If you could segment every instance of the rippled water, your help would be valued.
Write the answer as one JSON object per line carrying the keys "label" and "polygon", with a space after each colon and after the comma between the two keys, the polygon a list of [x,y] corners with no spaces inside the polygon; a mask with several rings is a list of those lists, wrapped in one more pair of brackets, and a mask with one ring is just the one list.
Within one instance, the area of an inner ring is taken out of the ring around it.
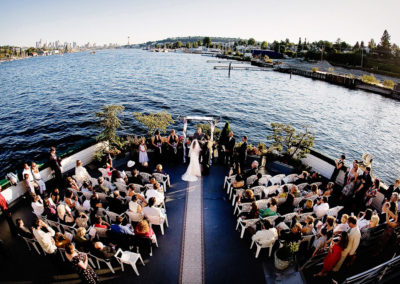
{"label": "rippled water", "polygon": [[[346,153],[348,159],[360,158],[363,153],[370,152],[374,157],[375,174],[389,182],[400,175],[399,147],[400,135],[400,102],[376,94],[353,90],[306,78],[273,72],[233,71],[229,79],[226,71],[213,70],[213,64],[205,62],[210,58],[197,55],[164,53],[154,53],[138,50],[111,50],[98,52],[94,55],[80,53],[36,58],[0,64],[1,127],[0,132],[0,177],[12,169],[21,168],[24,161],[41,159],[51,145],[56,145],[60,151],[96,134],[94,114],[103,104],[122,104],[127,108],[122,119],[127,123],[123,133],[137,133],[141,131],[131,115],[132,111],[151,112],[165,109],[173,114],[219,115],[224,120],[229,120],[236,135],[248,135],[252,143],[265,142],[273,121],[288,122],[298,126],[305,122],[312,124],[316,132],[315,148],[333,157]],[[181,123],[173,126],[181,132]]]}

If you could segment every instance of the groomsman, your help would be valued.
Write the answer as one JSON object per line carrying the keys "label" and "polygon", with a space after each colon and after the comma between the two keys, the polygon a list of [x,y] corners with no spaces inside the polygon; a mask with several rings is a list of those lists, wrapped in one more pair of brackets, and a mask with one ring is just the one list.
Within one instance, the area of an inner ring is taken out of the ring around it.
{"label": "groomsman", "polygon": [[197,139],[200,144],[203,144],[203,141],[202,141],[204,138],[204,133],[202,133],[202,131],[201,127],[198,127],[197,131],[195,134],[194,132],[193,139]]}
{"label": "groomsman", "polygon": [[228,137],[227,142],[226,140],[225,150],[226,162],[230,164],[234,163],[233,162],[233,155],[235,144],[236,142],[234,136],[233,138],[233,133],[234,132],[230,131]]}
{"label": "groomsman", "polygon": [[49,164],[50,168],[54,171],[55,175],[55,179],[56,185],[60,190],[61,195],[63,198],[64,194],[64,188],[62,172],[61,165],[61,158],[57,157],[55,147],[51,147],[49,157]]}
{"label": "groomsman", "polygon": [[243,136],[242,139],[242,145],[240,146],[239,153],[239,160],[241,169],[244,170],[245,168],[247,156],[247,136]]}

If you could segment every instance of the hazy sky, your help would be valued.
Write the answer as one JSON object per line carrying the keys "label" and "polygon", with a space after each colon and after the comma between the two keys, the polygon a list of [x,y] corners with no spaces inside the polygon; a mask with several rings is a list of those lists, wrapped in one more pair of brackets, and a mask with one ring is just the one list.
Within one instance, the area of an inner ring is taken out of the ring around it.
{"label": "hazy sky", "polygon": [[180,0],[152,0],[146,1],[124,0],[71,0],[67,1],[47,0],[0,0],[0,45],[10,44],[15,45],[32,46],[40,39],[51,41],[57,40],[70,42],[75,41],[79,44],[90,42],[101,44],[109,42],[123,44],[127,43],[127,36],[131,37],[131,43],[140,43],[148,41],[180,36],[219,36],[249,38],[253,37],[258,41],[266,40],[270,41],[288,38],[296,43],[299,37],[311,41],[320,39],[334,41],[339,38],[353,44],[357,41],[369,41],[372,37],[378,43],[384,30],[388,30],[392,41],[400,45],[400,24],[399,16],[400,0],[339,0],[333,1],[295,0],[275,1],[263,0],[248,1],[224,0],[204,0],[200,1]]}

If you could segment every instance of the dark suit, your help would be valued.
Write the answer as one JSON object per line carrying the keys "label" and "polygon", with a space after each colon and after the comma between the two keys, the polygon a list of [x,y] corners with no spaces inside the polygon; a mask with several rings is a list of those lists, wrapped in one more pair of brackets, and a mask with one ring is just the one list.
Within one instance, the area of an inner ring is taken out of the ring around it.
{"label": "dark suit", "polygon": [[109,210],[118,214],[121,214],[126,211],[127,207],[126,209],[127,206],[125,205],[123,200],[119,198],[109,198]]}
{"label": "dark suit", "polygon": [[49,166],[55,173],[55,178],[57,186],[62,188],[60,188],[60,192],[62,195],[63,196],[63,180],[61,166],[61,158],[60,158],[55,155],[49,154]]}
{"label": "dark suit", "polygon": [[233,156],[234,148],[236,143],[235,138],[232,137],[231,139],[230,137],[226,140],[226,144],[225,146],[227,153],[226,151],[227,162],[229,159],[229,161],[232,165],[233,160]]}
{"label": "dark suit", "polygon": [[241,146],[240,145],[239,154],[239,159],[240,165],[242,170],[245,169],[245,165],[247,157],[247,142],[243,142]]}

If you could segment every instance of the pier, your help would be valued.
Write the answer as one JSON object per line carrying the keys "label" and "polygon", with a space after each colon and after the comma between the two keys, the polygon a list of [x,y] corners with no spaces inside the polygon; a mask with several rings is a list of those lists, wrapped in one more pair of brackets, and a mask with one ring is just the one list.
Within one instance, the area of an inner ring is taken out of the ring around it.
{"label": "pier", "polygon": [[245,66],[232,66],[218,65],[213,67],[215,68],[213,69],[218,70],[238,70],[255,71],[272,71],[272,69],[267,69],[259,67]]}

